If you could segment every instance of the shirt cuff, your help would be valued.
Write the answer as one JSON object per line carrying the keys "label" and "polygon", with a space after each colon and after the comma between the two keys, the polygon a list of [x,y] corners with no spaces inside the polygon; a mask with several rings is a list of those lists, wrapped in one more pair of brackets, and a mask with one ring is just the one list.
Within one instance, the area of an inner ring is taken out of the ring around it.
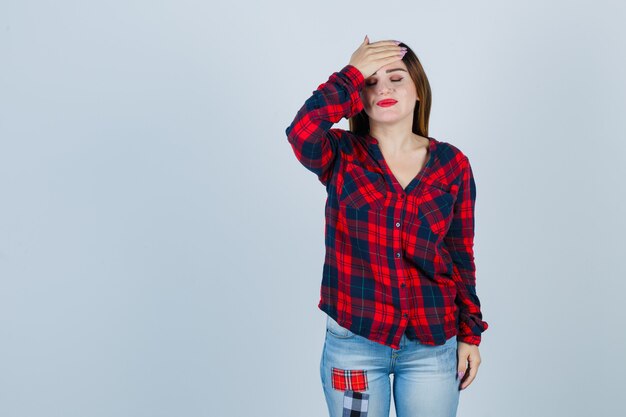
{"label": "shirt cuff", "polygon": [[364,76],[355,66],[348,64],[340,71],[348,77],[356,89],[359,90],[364,86],[365,80]]}
{"label": "shirt cuff", "polygon": [[474,345],[479,346],[481,341],[481,336],[473,335],[467,335],[461,336],[463,335],[457,335],[457,341],[463,342],[465,343]]}

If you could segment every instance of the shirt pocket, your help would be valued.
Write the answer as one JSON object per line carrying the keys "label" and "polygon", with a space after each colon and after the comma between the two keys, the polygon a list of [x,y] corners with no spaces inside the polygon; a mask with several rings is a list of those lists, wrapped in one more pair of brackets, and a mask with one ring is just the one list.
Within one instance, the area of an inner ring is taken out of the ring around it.
{"label": "shirt pocket", "polygon": [[386,189],[385,180],[383,174],[353,163],[347,162],[344,174],[344,178],[339,200],[346,205],[356,209],[361,209],[382,210],[386,199]]}
{"label": "shirt pocket", "polygon": [[434,234],[441,236],[445,235],[450,225],[450,219],[453,209],[455,199],[451,191],[451,187],[440,181],[435,179],[425,179],[419,200],[419,218],[422,222],[426,222]]}

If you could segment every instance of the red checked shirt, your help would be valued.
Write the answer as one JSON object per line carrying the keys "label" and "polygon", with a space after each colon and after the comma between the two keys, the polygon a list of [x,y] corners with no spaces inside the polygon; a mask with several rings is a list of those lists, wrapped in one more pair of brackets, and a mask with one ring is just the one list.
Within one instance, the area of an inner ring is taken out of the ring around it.
{"label": "red checked shirt", "polygon": [[429,345],[440,345],[456,334],[458,341],[479,345],[482,333],[489,325],[483,320],[475,287],[475,268],[473,250],[474,227],[475,183],[468,158],[455,146],[429,137],[429,157],[424,167],[404,189],[395,178],[383,156],[376,139],[368,134],[362,136],[331,126],[335,123],[358,114],[363,108],[359,93],[365,82],[363,74],[354,66],[346,65],[341,71],[333,73],[305,102],[285,132],[299,163],[317,175],[327,190],[325,239],[326,251],[321,287],[319,308],[352,332],[373,341],[398,349],[402,335]]}

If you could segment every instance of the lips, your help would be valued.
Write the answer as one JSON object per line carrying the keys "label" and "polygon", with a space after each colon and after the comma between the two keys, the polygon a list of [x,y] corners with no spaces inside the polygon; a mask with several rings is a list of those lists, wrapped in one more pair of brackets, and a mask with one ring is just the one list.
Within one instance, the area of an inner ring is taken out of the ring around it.
{"label": "lips", "polygon": [[376,103],[378,106],[385,107],[391,106],[397,103],[397,101],[392,99],[385,99]]}

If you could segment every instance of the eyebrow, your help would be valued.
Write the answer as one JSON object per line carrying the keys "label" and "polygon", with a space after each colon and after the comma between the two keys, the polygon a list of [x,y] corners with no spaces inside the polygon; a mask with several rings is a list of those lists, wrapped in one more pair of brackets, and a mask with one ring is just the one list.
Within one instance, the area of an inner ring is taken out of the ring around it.
{"label": "eyebrow", "polygon": [[[390,69],[386,70],[386,73],[389,73],[395,71],[401,71],[408,72],[405,69],[401,68],[393,68],[395,69]],[[377,71],[376,72],[371,75],[376,75]]]}

